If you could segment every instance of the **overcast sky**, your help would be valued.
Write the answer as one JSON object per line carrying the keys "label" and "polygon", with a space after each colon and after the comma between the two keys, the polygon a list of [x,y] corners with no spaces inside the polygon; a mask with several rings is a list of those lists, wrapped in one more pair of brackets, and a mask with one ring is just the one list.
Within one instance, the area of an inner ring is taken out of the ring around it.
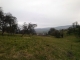
{"label": "overcast sky", "polygon": [[29,22],[34,23],[38,25],[37,27],[40,28],[49,27],[53,27],[67,25],[71,25],[73,22],[78,21],[80,24],[80,0],[0,0],[0,7],[2,7],[5,13],[9,12],[12,13],[13,16],[17,17],[18,22],[19,24],[23,24],[24,22],[29,23]]}

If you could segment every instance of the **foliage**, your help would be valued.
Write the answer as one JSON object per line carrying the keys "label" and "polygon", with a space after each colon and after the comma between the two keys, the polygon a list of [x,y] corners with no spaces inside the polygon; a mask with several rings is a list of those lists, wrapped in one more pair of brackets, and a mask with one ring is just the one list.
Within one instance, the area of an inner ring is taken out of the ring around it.
{"label": "foliage", "polygon": [[74,22],[72,26],[73,27],[69,27],[67,33],[67,34],[71,35],[69,34],[73,34],[77,37],[80,37],[80,24],[79,26],[78,22]]}
{"label": "foliage", "polygon": [[63,39],[63,30],[57,30],[53,28],[51,28],[48,33],[48,34],[56,37],[57,38],[58,38],[62,37]]}
{"label": "foliage", "polygon": [[36,34],[35,30],[33,29],[38,25],[36,24],[30,24],[32,23],[26,24],[26,21],[23,26],[23,28],[22,32],[23,32],[22,36],[25,34]]}
{"label": "foliage", "polygon": [[0,7],[0,28],[2,31],[2,36],[4,32],[12,33],[16,33],[15,32],[17,28],[17,19],[16,21],[17,18],[11,15],[13,14],[9,13],[5,13],[5,15],[3,11]]}

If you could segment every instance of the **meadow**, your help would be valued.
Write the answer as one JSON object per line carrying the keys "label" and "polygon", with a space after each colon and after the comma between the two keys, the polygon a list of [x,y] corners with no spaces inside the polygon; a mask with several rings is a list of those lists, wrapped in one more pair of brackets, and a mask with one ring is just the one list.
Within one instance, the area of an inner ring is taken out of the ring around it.
{"label": "meadow", "polygon": [[63,38],[56,38],[52,36],[27,36],[29,35],[21,37],[18,35],[14,35],[16,36],[0,36],[0,60],[80,60],[80,45],[79,38],[77,38],[74,36],[66,36]]}

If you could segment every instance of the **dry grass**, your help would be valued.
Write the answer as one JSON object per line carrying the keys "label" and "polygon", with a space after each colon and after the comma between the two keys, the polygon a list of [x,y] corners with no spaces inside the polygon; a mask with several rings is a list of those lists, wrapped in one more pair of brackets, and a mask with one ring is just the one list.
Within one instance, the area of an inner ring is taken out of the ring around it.
{"label": "dry grass", "polygon": [[[46,37],[42,36],[33,36],[29,37],[27,36],[23,37],[17,36],[0,36],[0,60],[72,60],[70,59],[75,60],[80,60],[80,42],[77,42],[78,39],[72,36],[70,36],[63,38]],[[71,46],[72,44],[72,48]]]}

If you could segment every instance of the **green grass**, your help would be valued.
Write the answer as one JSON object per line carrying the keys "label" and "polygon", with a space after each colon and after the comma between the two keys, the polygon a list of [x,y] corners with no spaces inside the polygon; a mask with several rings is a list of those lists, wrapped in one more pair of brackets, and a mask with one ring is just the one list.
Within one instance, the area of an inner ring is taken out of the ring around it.
{"label": "green grass", "polygon": [[51,36],[52,37],[38,36],[30,36],[32,37],[27,36],[21,37],[18,35],[14,36],[0,36],[0,60],[80,60],[80,42],[78,42],[78,39],[73,36],[69,36],[62,38],[55,38]]}

